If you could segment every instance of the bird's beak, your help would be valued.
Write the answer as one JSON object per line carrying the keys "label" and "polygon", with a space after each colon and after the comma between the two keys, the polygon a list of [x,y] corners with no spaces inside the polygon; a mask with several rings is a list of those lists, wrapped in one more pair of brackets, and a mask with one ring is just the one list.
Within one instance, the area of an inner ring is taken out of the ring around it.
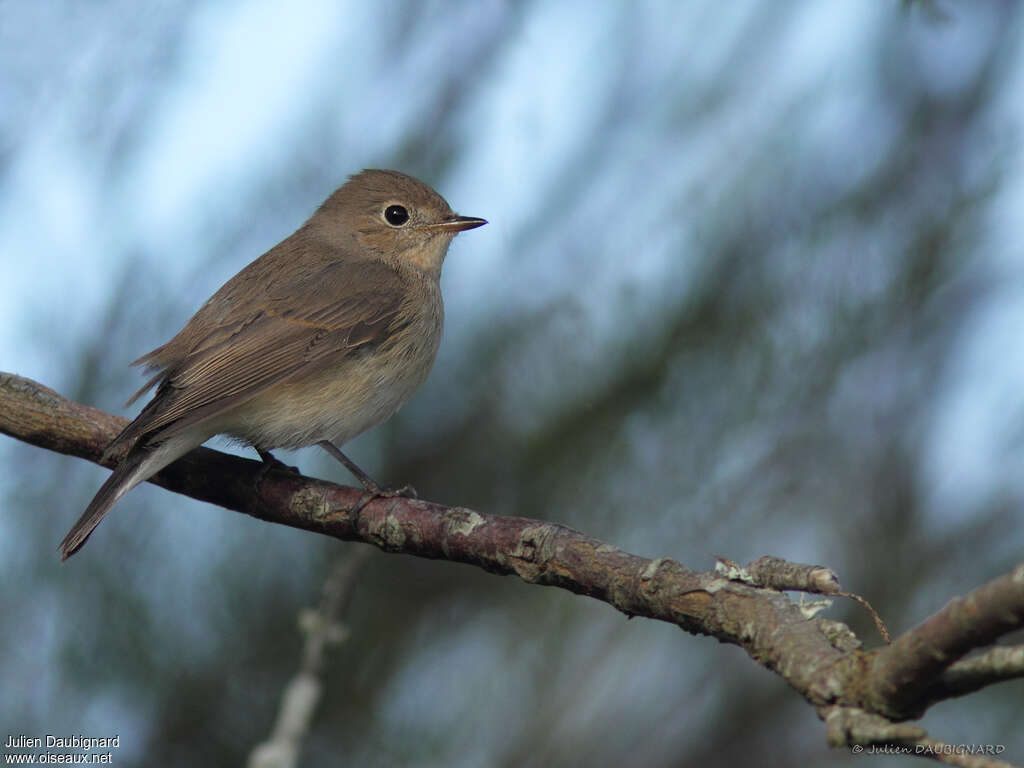
{"label": "bird's beak", "polygon": [[480,218],[464,216],[454,216],[441,222],[429,224],[420,225],[419,229],[438,230],[457,233],[482,226],[488,223],[486,220]]}

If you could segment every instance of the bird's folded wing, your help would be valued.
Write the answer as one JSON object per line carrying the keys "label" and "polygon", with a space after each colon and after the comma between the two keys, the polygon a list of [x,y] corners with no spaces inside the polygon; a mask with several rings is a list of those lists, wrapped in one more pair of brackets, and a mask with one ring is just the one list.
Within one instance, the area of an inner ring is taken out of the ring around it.
{"label": "bird's folded wing", "polygon": [[325,272],[293,289],[305,291],[300,301],[286,298],[288,291],[281,291],[281,298],[266,296],[261,309],[240,307],[201,337],[195,337],[185,358],[169,365],[150,383],[160,382],[156,396],[106,450],[110,454],[144,434],[160,433],[160,439],[231,409],[289,377],[314,372],[360,349],[382,345],[401,330],[400,312],[406,294],[401,276],[386,268],[369,281],[349,269]]}

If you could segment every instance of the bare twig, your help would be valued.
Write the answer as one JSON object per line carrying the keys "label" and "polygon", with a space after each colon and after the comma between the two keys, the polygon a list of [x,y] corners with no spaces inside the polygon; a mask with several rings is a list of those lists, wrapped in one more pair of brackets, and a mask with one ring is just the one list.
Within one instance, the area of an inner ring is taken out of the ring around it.
{"label": "bare twig", "polygon": [[1009,573],[993,580],[961,598],[955,598],[940,610],[873,656],[869,672],[872,692],[872,710],[900,719],[920,716],[934,700],[936,682],[951,665],[969,651],[989,645],[1003,635],[1024,625],[1024,563]]}
{"label": "bare twig", "polygon": [[753,584],[780,590],[793,590],[824,594],[839,594],[840,588],[838,578],[832,570],[820,565],[811,565],[791,562],[773,556],[763,556],[749,563],[745,569]]}
{"label": "bare twig", "polygon": [[940,684],[930,695],[933,700],[966,695],[989,685],[1024,677],[1024,646],[993,647],[974,657],[958,661],[951,665],[941,677]]}
{"label": "bare twig", "polygon": [[859,595],[842,590],[837,575],[825,566],[796,563],[770,556],[763,556],[743,567],[721,556],[716,556],[717,561],[716,570],[726,574],[728,578],[757,586],[780,590],[797,591],[843,597],[854,600],[870,614],[881,636],[887,644],[891,642],[891,636],[882,619],[868,601]]}
{"label": "bare twig", "polygon": [[322,692],[322,671],[328,646],[342,642],[347,636],[348,630],[341,622],[353,595],[360,571],[372,552],[368,547],[360,547],[339,558],[325,584],[320,605],[317,611],[305,611],[300,618],[300,627],[307,633],[300,669],[287,685],[283,694],[276,722],[269,739],[255,747],[248,760],[248,768],[293,768],[298,764],[303,736],[307,733]]}

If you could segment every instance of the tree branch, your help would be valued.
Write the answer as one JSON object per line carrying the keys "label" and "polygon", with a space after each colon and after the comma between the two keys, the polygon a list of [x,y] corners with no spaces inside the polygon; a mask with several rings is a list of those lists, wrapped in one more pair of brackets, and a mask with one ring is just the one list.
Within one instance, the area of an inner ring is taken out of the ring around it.
{"label": "tree branch", "polygon": [[992,684],[1024,677],[1024,646],[994,647],[972,658],[959,661],[951,665],[942,676],[940,686],[931,694],[934,701],[965,695]]}
{"label": "tree branch", "polygon": [[[375,499],[356,513],[363,491],[279,470],[263,471],[263,464],[199,447],[150,479],[161,487],[269,521],[328,535],[342,540],[369,543],[385,551],[470,564],[496,574],[513,575],[529,583],[557,587],[602,600],[627,615],[668,621],[691,633],[708,635],[743,648],[755,661],[779,674],[828,721],[829,742],[835,746],[893,741],[924,743],[924,731],[890,722],[912,717],[938,697],[935,691],[940,677],[960,655],[1019,625],[1024,614],[1024,566],[954,602],[888,647],[866,652],[846,625],[817,617],[775,589],[743,583],[716,572],[694,572],[674,560],[640,558],[565,526],[526,518],[489,515],[474,510],[403,498]],[[98,462],[105,446],[127,421],[87,406],[77,404],[30,380],[0,372],[0,432],[41,447]],[[792,589],[805,581],[817,591],[839,589],[830,572],[817,566],[787,569],[781,561],[760,560],[748,567],[754,573],[783,579],[782,588]]]}
{"label": "tree branch", "polygon": [[1024,563],[1011,572],[976,589],[964,597],[953,599],[939,611],[899,638],[889,647],[874,656],[869,674],[876,710],[898,719],[918,717],[933,703],[941,698],[948,698],[952,693],[942,685],[943,673],[969,651],[989,645],[1003,635],[1024,626]]}

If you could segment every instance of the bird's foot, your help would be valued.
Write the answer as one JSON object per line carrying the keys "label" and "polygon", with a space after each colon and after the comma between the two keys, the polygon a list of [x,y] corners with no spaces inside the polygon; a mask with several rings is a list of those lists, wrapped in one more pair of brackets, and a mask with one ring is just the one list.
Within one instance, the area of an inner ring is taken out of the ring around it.
{"label": "bird's foot", "polygon": [[360,499],[352,511],[354,515],[358,515],[364,508],[368,504],[378,498],[391,498],[402,497],[414,499],[418,499],[418,495],[416,489],[412,486],[407,484],[398,488],[393,488],[385,486],[380,486],[367,476],[366,478],[360,478],[366,492]]}
{"label": "bird's foot", "polygon": [[270,472],[277,470],[286,472],[292,474],[301,474],[298,467],[285,464],[272,455],[269,451],[256,448],[257,451],[263,463],[260,471],[259,480],[262,482]]}
{"label": "bird's foot", "polygon": [[332,443],[328,441],[321,441],[319,445],[342,464],[360,481],[366,493],[360,500],[353,511],[356,515],[369,503],[377,498],[387,498],[404,497],[416,499],[418,495],[415,489],[410,485],[406,485],[399,488],[382,487]]}

